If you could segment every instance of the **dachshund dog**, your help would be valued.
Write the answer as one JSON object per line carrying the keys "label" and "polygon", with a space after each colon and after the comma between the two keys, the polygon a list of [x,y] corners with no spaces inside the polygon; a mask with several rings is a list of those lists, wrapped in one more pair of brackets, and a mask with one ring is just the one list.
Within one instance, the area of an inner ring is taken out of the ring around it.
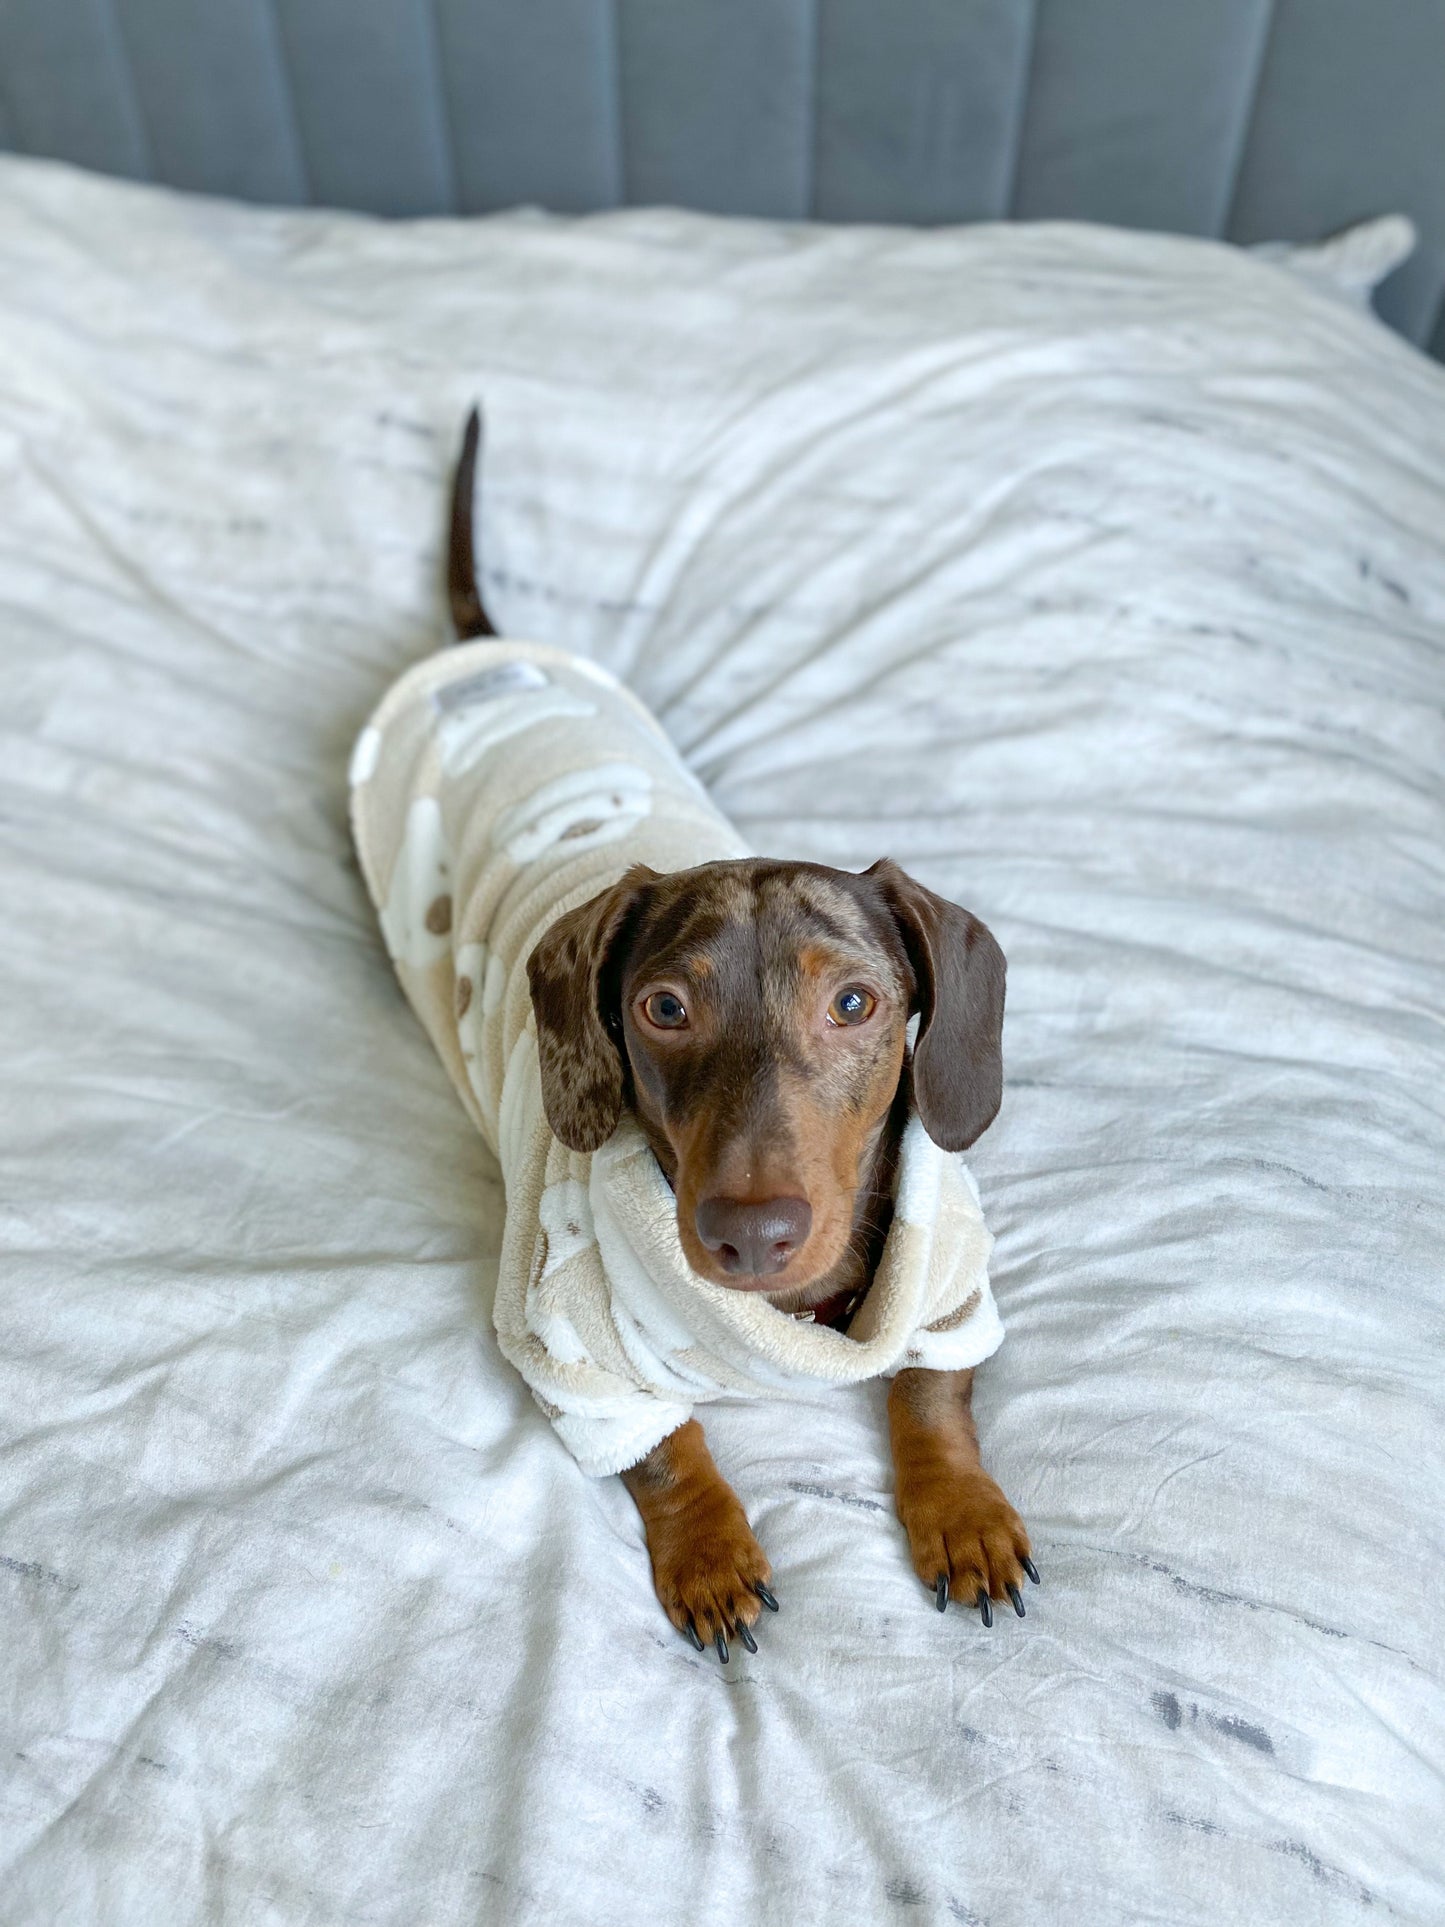
{"label": "dachshund dog", "polygon": [[[986,926],[884,860],[859,875],[806,863],[743,858],[665,875],[638,869],[552,925],[528,961],[547,1123],[566,1147],[591,1153],[610,1137],[626,1107],[635,1116],[675,1196],[678,1233],[687,1262],[700,1277],[844,1331],[868,1290],[889,1227],[900,1140],[911,1107],[938,1146],[961,1152],[994,1120],[1001,1098],[1005,958]],[[899,1370],[888,1398],[897,1509],[916,1571],[943,1612],[951,1598],[977,1607],[986,1627],[1004,1598],[1023,1616],[1022,1581],[1039,1583],[1024,1523],[982,1464],[971,1409],[973,1371]],[[738,1498],[715,1467],[698,1420],[691,1418],[621,1475],[643,1518],[656,1591],[669,1620],[701,1650],[709,1640],[725,1663],[733,1635],[751,1650],[761,1609],[777,1610],[770,1565]],[[472,495],[480,422],[468,421],[452,502],[448,597],[459,638],[494,635],[476,582]],[[920,1023],[911,1053],[906,1029],[915,1014]]]}

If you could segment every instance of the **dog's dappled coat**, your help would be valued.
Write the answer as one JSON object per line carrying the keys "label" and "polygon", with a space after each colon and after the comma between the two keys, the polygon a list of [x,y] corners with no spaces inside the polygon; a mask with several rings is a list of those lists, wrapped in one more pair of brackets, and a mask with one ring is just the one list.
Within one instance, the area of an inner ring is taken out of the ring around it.
{"label": "dog's dappled coat", "polygon": [[361,865],[400,979],[468,1110],[502,1165],[507,1208],[494,1317],[500,1343],[584,1471],[603,1476],[634,1464],[708,1400],[853,1382],[906,1368],[967,1369],[993,1353],[1003,1335],[988,1283],[989,1238],[967,1166],[931,1142],[916,1115],[904,1127],[891,1227],[873,1281],[846,1334],[780,1312],[761,1295],[708,1282],[688,1267],[679,1242],[674,1197],[641,1131],[629,1114],[591,1156],[566,1149],[546,1123],[527,958],[556,917],[608,889],[636,862],[663,873],[750,855],[641,704],[592,662],[556,648],[490,640],[428,657],[394,684],[358,741],[351,765],[352,825]]}

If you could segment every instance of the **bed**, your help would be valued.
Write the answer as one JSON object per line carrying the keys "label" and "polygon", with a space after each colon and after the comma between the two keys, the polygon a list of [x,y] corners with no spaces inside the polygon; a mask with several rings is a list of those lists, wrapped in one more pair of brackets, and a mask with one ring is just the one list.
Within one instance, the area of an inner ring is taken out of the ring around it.
{"label": "bed", "polygon": [[[1445,1112],[1445,374],[1352,300],[1346,263],[1079,225],[820,228],[653,210],[387,224],[344,213],[244,209],[17,158],[0,163],[0,1017],[4,1241],[0,1589],[5,1606],[4,1912],[17,1921],[556,1923],[1426,1921],[1445,1914],[1445,1693],[1440,1608]],[[726,1671],[673,1636],[652,1597],[638,1520],[620,1483],[584,1480],[495,1348],[487,1315],[502,1209],[494,1171],[393,980],[344,831],[347,752],[386,682],[442,639],[443,493],[462,415],[480,396],[489,418],[481,529],[487,597],[504,630],[582,649],[637,689],[756,848],[853,867],[888,853],[989,921],[1011,959],[1004,1112],[970,1156],[997,1241],[993,1282],[1009,1336],[977,1388],[985,1457],[1028,1519],[1044,1581],[1023,1624],[933,1613],[891,1510],[882,1389],[714,1410],[708,1436],[772,1557],[784,1610]]]}

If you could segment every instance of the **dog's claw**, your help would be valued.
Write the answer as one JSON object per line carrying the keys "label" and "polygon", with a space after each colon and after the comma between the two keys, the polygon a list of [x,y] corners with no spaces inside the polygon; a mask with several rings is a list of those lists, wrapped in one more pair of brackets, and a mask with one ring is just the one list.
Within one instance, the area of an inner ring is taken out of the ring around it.
{"label": "dog's claw", "polygon": [[942,1571],[936,1577],[934,1589],[935,1601],[938,1612],[942,1613],[946,1611],[949,1593],[949,1575]]}
{"label": "dog's claw", "polygon": [[714,1643],[720,1662],[724,1665],[729,1664],[729,1649],[727,1640],[723,1631],[719,1629],[715,1634]]}
{"label": "dog's claw", "polygon": [[1017,1585],[1011,1583],[1006,1586],[1006,1591],[1013,1605],[1017,1616],[1022,1617],[1026,1616],[1022,1599]]}
{"label": "dog's claw", "polygon": [[779,1605],[777,1600],[769,1589],[760,1582],[754,1582],[752,1589],[765,1607],[775,1613],[779,1611]]}
{"label": "dog's claw", "polygon": [[689,1616],[685,1632],[696,1651],[700,1653],[704,1651],[704,1643],[697,1631],[693,1618]]}
{"label": "dog's claw", "polygon": [[758,1649],[756,1641],[747,1625],[739,1620],[735,1630],[749,1653],[757,1654]]}
{"label": "dog's claw", "polygon": [[1040,1578],[1037,1568],[1029,1557],[1022,1557],[1021,1563],[1028,1578],[1036,1586],[1040,1584]]}
{"label": "dog's claw", "polygon": [[980,1590],[977,1596],[976,1603],[978,1607],[983,1625],[987,1628],[992,1626],[993,1620],[992,1608],[987,1590]]}

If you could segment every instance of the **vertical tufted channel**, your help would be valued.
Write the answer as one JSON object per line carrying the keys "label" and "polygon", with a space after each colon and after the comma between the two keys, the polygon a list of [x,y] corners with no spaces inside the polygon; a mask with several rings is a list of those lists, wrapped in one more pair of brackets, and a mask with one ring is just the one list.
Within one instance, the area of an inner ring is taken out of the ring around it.
{"label": "vertical tufted channel", "polygon": [[312,199],[325,204],[359,207],[378,214],[402,216],[453,209],[455,193],[439,92],[440,74],[432,0],[272,0]]}
{"label": "vertical tufted channel", "polygon": [[236,0],[224,7],[184,0],[115,0],[117,21],[156,175],[167,183],[204,192],[283,204],[305,203],[309,196],[271,0]]}
{"label": "vertical tufted channel", "polygon": [[132,81],[111,0],[6,0],[0,7],[0,113],[5,123],[0,142],[39,155],[60,155],[86,167],[134,178],[147,178],[152,170]]}
{"label": "vertical tufted channel", "polygon": [[818,218],[933,223],[992,218],[1006,213],[1027,81],[1033,10],[1029,0],[818,0],[814,213]]}
{"label": "vertical tufted channel", "polygon": [[620,80],[627,198],[634,202],[666,202],[730,213],[799,218],[807,214],[811,186],[812,102],[815,0],[734,0],[713,8],[680,6],[673,0],[618,0]]}
{"label": "vertical tufted channel", "polygon": [[459,204],[463,212],[485,211],[523,203],[536,203],[568,213],[615,205],[622,195],[616,41],[611,0],[435,0],[439,48]]}
{"label": "vertical tufted channel", "polygon": [[1361,218],[1401,208],[1412,214],[1422,237],[1416,255],[1384,286],[1377,304],[1386,320],[1417,341],[1428,340],[1445,287],[1445,6],[1431,0],[1279,0],[1229,227],[1230,237],[1247,242],[1272,238],[1314,238]]}
{"label": "vertical tufted channel", "polygon": [[1070,218],[1205,235],[1221,234],[1226,219],[1267,35],[1270,0],[1190,0],[1188,5],[1160,5],[1158,0],[1038,0],[1032,69],[1012,212],[1020,218]]}

